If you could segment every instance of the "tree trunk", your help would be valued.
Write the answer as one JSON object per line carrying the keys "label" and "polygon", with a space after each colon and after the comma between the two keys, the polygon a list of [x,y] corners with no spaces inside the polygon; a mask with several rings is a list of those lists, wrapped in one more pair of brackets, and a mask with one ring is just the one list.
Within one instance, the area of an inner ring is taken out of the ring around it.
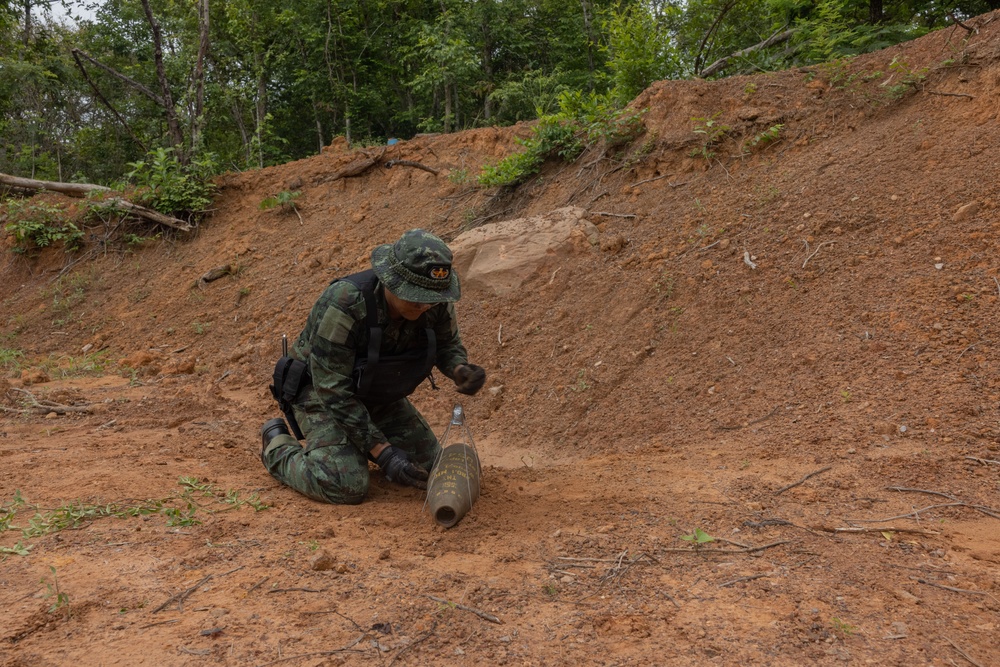
{"label": "tree trunk", "polygon": [[[58,192],[73,197],[83,197],[92,192],[112,192],[110,188],[95,184],[54,182],[22,178],[0,173],[0,185],[36,191],[43,190]],[[112,197],[95,203],[95,205],[117,206],[151,221],[184,231],[191,231],[191,226],[186,222],[133,203],[119,197]]]}
{"label": "tree trunk", "polygon": [[31,4],[32,0],[24,0],[23,4],[24,8],[24,22],[23,43],[26,48],[30,45],[31,31]]}
{"label": "tree trunk", "polygon": [[869,0],[869,21],[871,25],[876,25],[882,22],[884,17],[884,13],[883,0]]}
{"label": "tree trunk", "polygon": [[694,71],[698,72],[701,67],[705,53],[708,48],[708,43],[720,26],[725,15],[737,4],[738,0],[729,0],[721,9],[709,29],[703,37],[694,61]]}
{"label": "tree trunk", "polygon": [[209,49],[209,0],[200,0],[199,5],[199,23],[200,31],[199,48],[192,82],[195,88],[195,104],[194,111],[190,120],[191,146],[192,152],[196,152],[201,148],[202,136],[206,121],[204,114],[204,65]]}
{"label": "tree trunk", "polygon": [[590,74],[591,88],[593,87],[593,78],[595,67],[593,56],[593,47],[594,41],[592,33],[590,16],[588,12],[587,0],[581,0],[581,4],[585,29],[586,47],[589,72]]}
{"label": "tree trunk", "polygon": [[448,83],[444,83],[444,115],[443,130],[446,134],[451,132],[452,110],[452,92],[451,87]]}
{"label": "tree trunk", "polygon": [[255,63],[257,67],[257,74],[258,78],[255,110],[256,114],[256,130],[259,167],[263,168],[264,164],[263,155],[263,129],[266,117],[267,96],[266,81],[263,62],[260,53],[255,53]]}
{"label": "tree trunk", "polygon": [[160,26],[153,15],[148,0],[141,0],[147,18],[152,30],[154,50],[154,61],[157,78],[161,88],[166,116],[166,120],[171,140],[176,151],[178,159],[182,164],[187,164],[188,156],[184,148],[184,138],[174,106],[169,83],[166,77],[162,54],[162,38]]}

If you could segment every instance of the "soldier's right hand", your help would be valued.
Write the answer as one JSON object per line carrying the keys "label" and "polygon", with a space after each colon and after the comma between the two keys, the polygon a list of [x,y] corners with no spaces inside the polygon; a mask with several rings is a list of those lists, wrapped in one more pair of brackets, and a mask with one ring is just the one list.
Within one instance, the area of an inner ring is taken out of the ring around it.
{"label": "soldier's right hand", "polygon": [[405,452],[391,445],[384,448],[375,461],[390,481],[396,483],[422,489],[427,489],[428,472],[413,462]]}

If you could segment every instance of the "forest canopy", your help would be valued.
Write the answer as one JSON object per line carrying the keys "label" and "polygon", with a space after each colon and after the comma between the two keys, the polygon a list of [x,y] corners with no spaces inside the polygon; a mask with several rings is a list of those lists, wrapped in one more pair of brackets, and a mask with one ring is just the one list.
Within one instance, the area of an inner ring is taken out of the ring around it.
{"label": "forest canopy", "polygon": [[560,111],[560,100],[583,96],[620,109],[654,80],[728,76],[826,62],[889,46],[1000,7],[1000,0],[295,0],[98,0],[88,3],[85,18],[72,16],[76,7],[49,0],[1,0],[0,5],[0,172],[30,178],[112,184],[149,165],[149,155],[168,155],[180,165],[196,165],[199,172],[257,168],[315,154],[339,135],[355,145],[534,119]]}

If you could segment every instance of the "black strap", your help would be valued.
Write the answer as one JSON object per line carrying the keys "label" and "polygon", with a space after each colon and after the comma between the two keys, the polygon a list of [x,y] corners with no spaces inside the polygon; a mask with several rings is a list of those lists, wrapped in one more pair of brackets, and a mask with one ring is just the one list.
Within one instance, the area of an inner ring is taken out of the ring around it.
{"label": "black strap", "polygon": [[433,329],[428,326],[425,330],[428,345],[427,350],[426,366],[432,368],[436,359],[437,348],[436,343],[436,335]]}
{"label": "black strap", "polygon": [[[378,324],[377,304],[374,295],[374,287],[373,282],[367,282],[364,286],[362,292],[366,307],[366,325],[369,335],[369,341],[366,360],[366,367],[373,369],[378,365],[380,354],[383,329]],[[374,374],[369,372],[362,372],[357,392],[362,395],[367,395]]]}

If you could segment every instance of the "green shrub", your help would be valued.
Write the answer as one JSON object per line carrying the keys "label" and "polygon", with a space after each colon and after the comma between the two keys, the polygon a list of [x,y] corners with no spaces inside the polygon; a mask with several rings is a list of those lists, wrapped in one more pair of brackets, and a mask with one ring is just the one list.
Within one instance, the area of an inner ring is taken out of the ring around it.
{"label": "green shrub", "polygon": [[197,218],[207,210],[215,191],[215,186],[209,180],[215,169],[214,156],[207,154],[200,160],[193,161],[188,165],[182,165],[171,148],[158,148],[147,154],[146,160],[127,164],[132,169],[126,176],[139,188],[135,197],[137,202],[165,214],[193,219]]}
{"label": "green shrub", "polygon": [[82,242],[84,234],[77,226],[68,220],[68,214],[65,208],[54,204],[34,203],[30,200],[11,200],[6,203],[7,216],[10,221],[5,225],[5,229],[14,236],[15,243],[14,252],[23,254],[33,249],[45,248],[61,241],[67,251],[78,250]]}
{"label": "green shrub", "polygon": [[588,97],[579,92],[564,92],[559,96],[560,112],[540,117],[529,138],[517,141],[525,148],[522,152],[510,155],[494,165],[484,166],[478,180],[481,185],[489,187],[518,185],[537,173],[546,159],[556,155],[567,162],[573,162],[589,147],[603,142],[605,150],[622,146],[637,138],[645,129],[642,120],[645,110],[618,109],[608,97],[591,93]]}

